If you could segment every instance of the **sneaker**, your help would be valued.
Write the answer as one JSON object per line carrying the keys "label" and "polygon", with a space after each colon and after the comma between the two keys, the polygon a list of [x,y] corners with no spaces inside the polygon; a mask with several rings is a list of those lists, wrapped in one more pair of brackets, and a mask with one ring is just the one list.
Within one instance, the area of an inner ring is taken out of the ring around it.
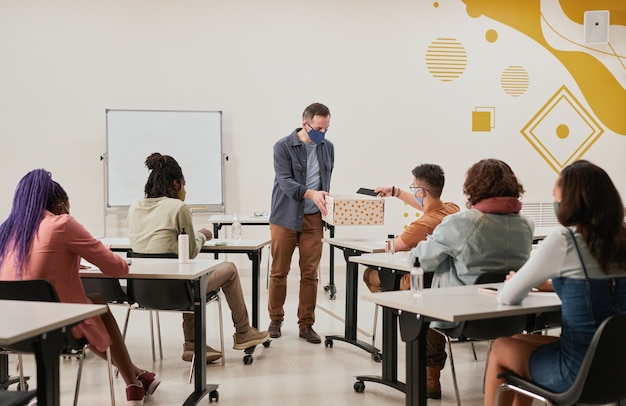
{"label": "sneaker", "polygon": [[161,382],[157,377],[155,373],[147,371],[145,371],[136,377],[141,382],[144,389],[145,389],[146,395],[152,395],[155,391]]}
{"label": "sneaker", "polygon": [[126,390],[127,404],[132,405],[139,406],[144,404],[145,390],[141,383],[139,385],[133,384],[127,385]]}
{"label": "sneaker", "polygon": [[265,331],[260,332],[251,326],[246,333],[235,333],[233,336],[234,342],[233,349],[238,350],[244,350],[246,349],[268,341],[270,337],[269,333]]}
{"label": "sneaker", "polygon": [[[182,356],[182,360],[187,362],[191,362],[193,358],[194,354],[194,342],[184,342],[184,348]],[[208,364],[220,359],[222,356],[221,352],[218,351],[207,345],[206,348],[206,363]]]}

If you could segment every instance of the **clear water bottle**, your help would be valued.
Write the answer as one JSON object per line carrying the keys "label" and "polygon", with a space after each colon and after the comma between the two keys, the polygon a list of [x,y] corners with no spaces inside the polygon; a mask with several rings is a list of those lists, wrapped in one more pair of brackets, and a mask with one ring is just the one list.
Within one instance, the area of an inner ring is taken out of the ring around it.
{"label": "clear water bottle", "polygon": [[179,263],[189,263],[189,235],[186,233],[185,228],[182,228],[181,234],[178,235],[178,255]]}
{"label": "clear water bottle", "polygon": [[242,238],[241,233],[241,224],[238,218],[238,216],[235,212],[232,227],[232,236],[233,240],[237,241],[241,241]]}
{"label": "clear water bottle", "polygon": [[413,296],[419,296],[422,294],[424,287],[424,273],[419,261],[419,258],[416,257],[412,268],[410,273],[411,277],[411,291],[413,292]]}
{"label": "clear water bottle", "polygon": [[386,242],[386,251],[389,256],[393,256],[395,252],[395,236],[392,234],[388,234]]}

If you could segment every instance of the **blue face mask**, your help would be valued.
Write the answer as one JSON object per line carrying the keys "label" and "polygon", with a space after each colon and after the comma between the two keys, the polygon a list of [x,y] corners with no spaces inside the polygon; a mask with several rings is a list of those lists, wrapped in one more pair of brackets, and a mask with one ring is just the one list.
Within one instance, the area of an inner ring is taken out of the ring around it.
{"label": "blue face mask", "polygon": [[319,144],[324,141],[326,133],[318,130],[316,130],[311,127],[310,131],[307,132],[307,133],[309,137],[315,144]]}
{"label": "blue face mask", "polygon": [[416,201],[422,208],[423,206],[423,204],[424,196],[419,196],[418,198],[417,193],[420,191],[424,192],[428,190],[421,187],[409,186],[409,188],[413,194]]}
{"label": "blue face mask", "polygon": [[415,194],[414,195],[414,196],[418,204],[423,207],[423,201],[424,197],[423,196],[419,197]]}
{"label": "blue face mask", "polygon": [[558,215],[559,203],[561,202],[553,202],[553,206],[555,215],[559,216]]}

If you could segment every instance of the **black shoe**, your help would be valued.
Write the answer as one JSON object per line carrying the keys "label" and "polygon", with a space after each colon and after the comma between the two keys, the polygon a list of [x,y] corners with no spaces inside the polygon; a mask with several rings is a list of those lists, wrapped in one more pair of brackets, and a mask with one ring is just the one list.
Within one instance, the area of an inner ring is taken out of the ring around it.
{"label": "black shoe", "polygon": [[268,328],[268,333],[269,331],[270,338],[277,338],[281,337],[281,331],[282,321],[278,320],[271,320],[271,322]]}
{"label": "black shoe", "polygon": [[319,335],[313,330],[311,326],[300,327],[299,337],[304,338],[305,338],[307,342],[317,344],[321,343],[321,339]]}

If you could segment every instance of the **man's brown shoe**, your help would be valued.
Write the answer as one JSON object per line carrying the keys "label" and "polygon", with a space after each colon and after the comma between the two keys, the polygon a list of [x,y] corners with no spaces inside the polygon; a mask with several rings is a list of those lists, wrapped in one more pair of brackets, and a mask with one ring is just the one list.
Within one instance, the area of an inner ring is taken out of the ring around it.
{"label": "man's brown shoe", "polygon": [[321,339],[319,335],[313,330],[311,326],[305,326],[300,328],[299,333],[299,337],[304,338],[305,338],[307,342],[317,344],[321,343]]}
{"label": "man's brown shoe", "polygon": [[282,321],[278,320],[271,320],[271,322],[268,328],[268,331],[271,338],[277,338],[281,337],[281,331]]}

